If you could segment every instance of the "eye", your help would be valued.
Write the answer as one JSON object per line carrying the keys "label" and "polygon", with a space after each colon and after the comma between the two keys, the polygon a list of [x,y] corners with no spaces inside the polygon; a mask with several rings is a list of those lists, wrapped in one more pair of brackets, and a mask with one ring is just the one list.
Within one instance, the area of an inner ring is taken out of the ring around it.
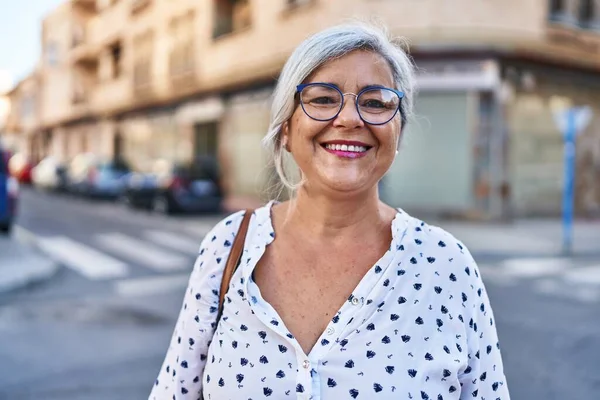
{"label": "eye", "polygon": [[387,108],[386,104],[383,102],[379,100],[371,99],[366,99],[361,105],[362,107],[373,108]]}
{"label": "eye", "polygon": [[309,100],[309,103],[317,105],[334,105],[338,103],[338,100],[335,98],[326,96],[322,96],[320,97],[316,97]]}

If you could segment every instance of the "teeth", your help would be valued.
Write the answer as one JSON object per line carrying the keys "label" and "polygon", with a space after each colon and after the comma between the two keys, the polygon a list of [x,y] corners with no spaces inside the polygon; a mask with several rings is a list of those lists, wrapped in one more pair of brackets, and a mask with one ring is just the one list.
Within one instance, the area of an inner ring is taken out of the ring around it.
{"label": "teeth", "polygon": [[354,152],[360,153],[363,152],[367,151],[367,148],[363,146],[348,145],[332,144],[327,144],[324,146],[328,149],[339,151]]}

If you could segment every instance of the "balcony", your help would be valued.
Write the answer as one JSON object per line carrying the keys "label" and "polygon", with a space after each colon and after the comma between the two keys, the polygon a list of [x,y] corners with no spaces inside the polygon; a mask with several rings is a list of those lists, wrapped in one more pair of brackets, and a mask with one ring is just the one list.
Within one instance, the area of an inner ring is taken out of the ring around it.
{"label": "balcony", "polygon": [[76,11],[87,12],[85,13],[93,14],[97,12],[96,1],[97,0],[73,0],[71,1],[73,9]]}
{"label": "balcony", "polygon": [[99,14],[90,20],[86,28],[86,41],[87,43],[99,46],[103,46],[116,41],[122,38],[124,32],[130,24],[125,2],[119,2],[113,6],[104,10],[101,14]]}
{"label": "balcony", "polygon": [[151,4],[153,0],[133,0],[132,4],[131,5],[131,15],[135,15],[143,11],[148,8]]}
{"label": "balcony", "polygon": [[88,44],[83,44],[71,50],[70,57],[72,64],[78,64],[89,67],[93,67],[97,65],[100,54],[100,50],[95,46]]}
{"label": "balcony", "polygon": [[102,114],[108,114],[119,111],[130,105],[133,101],[133,92],[130,80],[123,76],[115,80],[105,82],[97,86],[93,93],[91,100],[92,106],[95,112]]}
{"label": "balcony", "polygon": [[68,119],[77,119],[84,118],[91,115],[91,109],[90,105],[89,100],[90,91],[86,89],[80,88],[74,90],[71,97],[71,111]]}

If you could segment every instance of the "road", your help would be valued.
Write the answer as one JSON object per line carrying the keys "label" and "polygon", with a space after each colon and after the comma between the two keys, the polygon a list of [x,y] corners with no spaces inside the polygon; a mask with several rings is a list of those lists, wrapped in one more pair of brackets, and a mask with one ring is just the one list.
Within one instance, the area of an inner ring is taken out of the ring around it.
{"label": "road", "polygon": [[[64,265],[56,277],[42,284],[9,294],[0,295],[0,379],[0,399],[112,399],[145,399],[162,361],[200,240],[219,217],[167,217],[129,210],[116,204],[89,201],[66,196],[40,193],[27,189],[22,193],[19,225],[37,238],[43,248]],[[552,399],[599,398],[600,388],[597,361],[600,357],[600,257],[538,259],[486,258],[474,252],[488,290],[496,317],[509,387],[513,399]]]}

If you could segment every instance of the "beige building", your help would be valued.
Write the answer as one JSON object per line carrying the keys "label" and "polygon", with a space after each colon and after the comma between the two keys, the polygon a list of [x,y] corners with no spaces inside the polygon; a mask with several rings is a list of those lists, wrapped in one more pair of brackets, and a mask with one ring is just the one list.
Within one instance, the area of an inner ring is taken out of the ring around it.
{"label": "beige building", "polygon": [[448,1],[370,0],[70,0],[45,19],[43,29],[43,52],[40,64],[40,122],[36,131],[44,150],[67,160],[79,152],[92,151],[107,157],[122,155],[137,169],[147,169],[158,159],[183,161],[204,153],[218,155],[230,205],[235,208],[240,198],[263,199],[273,174],[260,142],[268,126],[270,95],[279,70],[294,47],[311,33],[352,17],[377,18],[396,34],[406,36],[419,69],[418,82],[420,93],[416,102],[418,117],[408,128],[399,159],[381,185],[382,197],[393,205],[424,213],[493,216],[556,214],[560,211],[562,176],[562,139],[553,119],[553,111],[563,106],[587,104],[595,108],[595,118],[579,138],[577,211],[584,214],[600,211],[600,0],[504,1],[458,0]]}
{"label": "beige building", "polygon": [[21,81],[8,92],[6,94],[9,106],[4,125],[1,129],[3,133],[4,143],[7,148],[14,152],[20,152],[29,158],[34,158],[43,151],[40,141],[41,137],[38,133],[39,123],[39,91],[40,87],[39,82],[39,75],[35,72],[30,75]]}

